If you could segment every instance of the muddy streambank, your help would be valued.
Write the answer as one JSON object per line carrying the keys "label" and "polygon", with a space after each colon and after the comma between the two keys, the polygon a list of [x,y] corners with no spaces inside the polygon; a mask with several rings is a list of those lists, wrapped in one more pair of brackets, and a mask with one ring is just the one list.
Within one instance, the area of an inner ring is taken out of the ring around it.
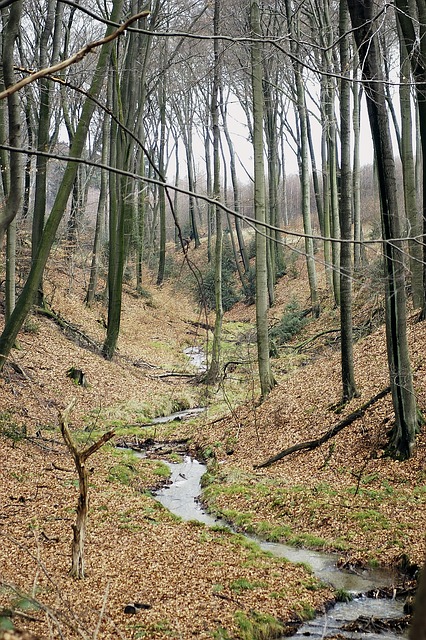
{"label": "muddy streambank", "polygon": [[[299,548],[275,542],[268,542],[252,536],[246,537],[257,542],[262,550],[295,563],[303,563],[309,565],[315,575],[323,582],[333,586],[337,594],[347,593],[351,599],[346,602],[338,602],[327,613],[301,625],[295,625],[294,637],[309,637],[313,639],[328,638],[340,638],[374,640],[395,640],[408,636],[408,626],[410,619],[406,614],[404,608],[405,598],[393,597],[398,592],[394,586],[398,580],[397,574],[390,570],[381,569],[371,570],[345,570],[337,567],[338,555]],[[226,526],[232,529],[232,525],[209,514],[204,508],[201,502],[201,479],[206,470],[206,466],[184,452],[188,442],[181,441],[174,450],[172,443],[153,443],[147,440],[141,448],[141,455],[161,458],[168,464],[171,474],[169,482],[160,489],[154,492],[156,499],[171,512],[185,520],[191,520],[201,522],[208,526]],[[178,452],[185,455],[182,463],[167,462],[167,454]]]}

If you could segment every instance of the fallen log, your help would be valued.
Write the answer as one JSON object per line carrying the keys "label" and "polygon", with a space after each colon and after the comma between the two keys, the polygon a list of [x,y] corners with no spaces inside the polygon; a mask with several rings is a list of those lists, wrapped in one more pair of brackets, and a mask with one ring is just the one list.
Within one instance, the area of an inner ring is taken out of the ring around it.
{"label": "fallen log", "polygon": [[336,435],[346,427],[354,422],[354,421],[363,416],[367,409],[391,392],[391,387],[388,386],[370,399],[356,410],[340,421],[320,437],[316,439],[299,443],[283,450],[279,453],[263,462],[257,465],[254,465],[254,468],[263,468],[267,467],[289,455],[298,451],[305,450],[312,450],[322,445]]}

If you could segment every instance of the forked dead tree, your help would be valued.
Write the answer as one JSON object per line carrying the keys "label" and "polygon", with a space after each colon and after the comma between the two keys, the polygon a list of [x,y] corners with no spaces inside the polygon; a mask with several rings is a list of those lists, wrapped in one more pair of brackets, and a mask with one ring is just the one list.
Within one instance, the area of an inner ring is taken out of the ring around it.
{"label": "forked dead tree", "polygon": [[86,462],[90,456],[103,446],[108,441],[116,434],[113,430],[107,432],[93,444],[80,451],[73,440],[68,427],[68,417],[75,403],[71,402],[64,412],[59,414],[59,419],[62,436],[73,458],[78,475],[79,481],[79,494],[76,512],[76,522],[72,526],[73,531],[72,552],[72,563],[70,571],[70,575],[78,579],[83,579],[85,576],[84,547],[86,526],[87,521],[89,497],[88,496],[88,483],[89,473],[86,467]]}

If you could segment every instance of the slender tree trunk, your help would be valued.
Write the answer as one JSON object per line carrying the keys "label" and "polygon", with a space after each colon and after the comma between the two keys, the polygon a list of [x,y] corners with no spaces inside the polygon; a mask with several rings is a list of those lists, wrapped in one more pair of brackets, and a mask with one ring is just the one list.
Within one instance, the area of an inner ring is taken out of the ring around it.
{"label": "slender tree trunk", "polygon": [[287,20],[292,37],[291,42],[293,56],[293,66],[297,107],[296,107],[299,123],[299,171],[301,183],[302,212],[305,237],[305,250],[312,308],[314,317],[319,317],[320,309],[318,296],[317,279],[314,256],[314,247],[310,203],[310,175],[308,127],[307,121],[308,117],[302,74],[302,66],[297,60],[298,56],[297,45],[299,28],[298,24],[299,16],[293,15],[289,0],[285,2]]}
{"label": "slender tree trunk", "polygon": [[[213,190],[212,183],[212,171],[211,148],[210,121],[210,113],[205,115],[206,121],[204,129],[204,149],[206,173],[206,191],[208,196],[212,197]],[[207,202],[207,260],[210,265],[212,258],[212,239],[214,223],[214,213],[215,207],[211,202]]]}
{"label": "slender tree trunk", "polygon": [[[400,39],[401,83],[399,89],[401,120],[401,142],[400,147],[403,178],[405,210],[409,237],[420,238],[422,226],[418,211],[413,146],[413,132],[411,104],[411,87],[409,83],[411,76],[411,67],[406,46],[401,35]],[[416,240],[408,242],[410,259],[409,264],[411,275],[411,287],[413,304],[414,308],[422,308],[424,303],[422,252],[421,244]]]}
{"label": "slender tree trunk", "polygon": [[[236,169],[235,156],[235,149],[228,129],[226,103],[223,96],[223,90],[220,103],[221,107],[222,123],[224,133],[228,148],[230,159],[230,167],[233,192],[233,208],[238,214],[240,211],[240,200],[239,187]],[[240,219],[236,216],[235,221],[235,225],[240,253],[245,273],[247,273],[250,267],[248,254],[242,232]]]}
{"label": "slender tree trunk", "polygon": [[17,223],[16,216],[10,223],[7,229],[6,254],[6,259],[5,302],[5,320],[7,321],[10,317],[16,302],[16,245]]}
{"label": "slender tree trunk", "polygon": [[399,249],[395,242],[387,242],[388,240],[401,237],[397,200],[394,160],[385,95],[382,79],[379,53],[375,34],[374,7],[374,0],[347,0],[363,72],[363,81],[366,94],[368,111],[377,167],[381,207],[381,213],[384,244],[387,349],[389,370],[395,419],[390,436],[389,450],[396,458],[405,459],[411,456],[415,443],[415,436],[419,426],[408,347],[406,331],[406,308],[404,266]]}
{"label": "slender tree trunk", "polygon": [[341,237],[343,241],[340,252],[340,310],[341,344],[342,398],[342,404],[358,395],[355,380],[353,354],[352,312],[352,278],[353,274],[351,241],[352,237],[352,187],[350,138],[351,132],[351,122],[350,103],[351,93],[350,80],[347,76],[347,69],[350,69],[350,62],[348,36],[349,17],[346,0],[340,0],[339,34],[340,38],[340,64],[342,72],[340,95],[340,116],[341,160],[340,205],[339,210]]}
{"label": "slender tree trunk", "polygon": [[[0,248],[2,247],[5,229],[21,210],[23,198],[23,170],[22,155],[17,152],[9,151],[9,160],[8,189],[5,193],[6,199],[4,205],[0,212]],[[18,0],[8,9],[2,10],[3,30],[3,49],[2,53],[3,65],[3,78],[5,89],[15,83],[14,69],[14,57],[15,42],[18,37],[23,4],[22,0]],[[13,147],[20,147],[21,141],[21,123],[20,102],[18,93],[14,93],[7,98],[9,144]]]}
{"label": "slender tree trunk", "polygon": [[[160,123],[159,156],[159,170],[161,175],[165,176],[165,158],[166,136],[166,92],[165,87],[166,77],[165,79],[166,71],[163,69],[160,80],[159,95]],[[166,248],[166,214],[165,187],[159,187],[159,206],[160,228],[159,251],[159,263],[157,277],[157,285],[161,285],[164,279]]]}
{"label": "slender tree trunk", "polygon": [[[108,178],[108,174],[105,169],[101,169],[100,186],[98,203],[97,208],[95,233],[89,281],[85,302],[90,307],[94,300],[96,292],[97,286],[102,246],[105,241],[105,226]],[[109,155],[109,145],[110,127],[109,116],[104,114],[102,129],[102,138],[101,163],[106,166]]]}
{"label": "slender tree trunk", "polygon": [[[223,248],[222,216],[220,208],[216,206],[215,214],[216,220],[215,263],[215,323],[212,348],[211,362],[205,377],[206,383],[211,384],[217,381],[220,371],[223,314],[222,297],[222,270]],[[214,54],[214,62],[211,104],[211,114],[213,133],[213,197],[217,202],[220,197],[220,141],[219,118],[219,108],[218,104],[220,76],[219,41],[216,37],[213,42]],[[215,0],[214,6],[213,29],[215,37],[219,34],[221,0]]]}
{"label": "slender tree trunk", "polygon": [[267,274],[267,246],[264,223],[266,218],[264,160],[263,151],[264,147],[263,136],[263,105],[262,72],[260,35],[260,15],[258,1],[251,1],[250,16],[251,31],[254,39],[251,45],[253,120],[254,185],[254,201],[256,221],[261,223],[256,229],[256,315],[258,358],[259,374],[262,398],[266,397],[276,383],[271,368],[269,350],[268,308],[269,304]]}
{"label": "slender tree trunk", "polygon": [[[362,249],[361,242],[362,238],[361,217],[361,209],[360,170],[360,107],[362,91],[362,87],[360,88],[358,82],[353,82],[353,134],[354,138],[353,157],[353,211],[354,233],[354,266],[355,270],[360,269],[362,265]],[[354,76],[357,77],[358,63],[357,55],[354,58]]]}

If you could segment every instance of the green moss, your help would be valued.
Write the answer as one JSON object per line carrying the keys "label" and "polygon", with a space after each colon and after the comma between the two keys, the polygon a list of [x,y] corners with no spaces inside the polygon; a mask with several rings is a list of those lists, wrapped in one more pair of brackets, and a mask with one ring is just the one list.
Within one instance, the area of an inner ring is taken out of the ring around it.
{"label": "green moss", "polygon": [[160,461],[157,461],[153,470],[154,475],[167,478],[170,476],[170,470],[168,466],[164,463]]}
{"label": "green moss", "polygon": [[234,615],[235,622],[239,630],[238,637],[242,640],[266,640],[280,637],[285,634],[286,628],[284,624],[272,616],[267,614],[263,614],[253,611],[248,614],[242,611],[236,611]]}
{"label": "green moss", "polygon": [[233,581],[230,585],[230,589],[238,593],[239,592],[247,590],[253,590],[257,587],[265,586],[265,584],[260,582],[256,582],[252,583],[247,579],[242,577]]}
{"label": "green moss", "polygon": [[353,595],[349,592],[344,589],[337,589],[335,592],[335,598],[337,602],[342,602],[347,603],[353,600]]}
{"label": "green moss", "polygon": [[215,640],[231,640],[231,636],[229,634],[227,630],[222,627],[218,627],[217,629],[212,632],[212,638]]}
{"label": "green moss", "polygon": [[358,522],[360,527],[365,531],[367,530],[384,529],[388,529],[391,525],[388,519],[384,515],[377,511],[373,509],[366,509],[364,510],[356,511],[352,513],[351,517]]}
{"label": "green moss", "polygon": [[8,412],[2,412],[0,415],[0,435],[13,441],[17,442],[24,439],[27,434],[26,430],[26,426],[21,424],[17,423],[13,417],[12,413]]}

